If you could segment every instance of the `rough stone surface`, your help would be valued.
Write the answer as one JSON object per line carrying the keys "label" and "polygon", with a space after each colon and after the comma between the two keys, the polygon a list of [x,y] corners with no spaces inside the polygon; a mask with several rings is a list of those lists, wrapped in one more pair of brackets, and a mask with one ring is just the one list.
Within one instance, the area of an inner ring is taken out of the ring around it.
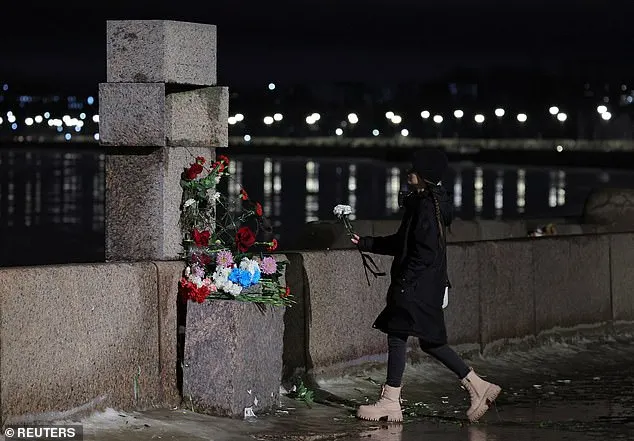
{"label": "rough stone surface", "polygon": [[167,145],[172,146],[199,146],[228,147],[228,126],[229,102],[229,92],[227,87],[209,87],[188,91],[168,94],[166,98],[166,127]]}
{"label": "rough stone surface", "polygon": [[186,264],[182,261],[166,262],[153,262],[156,267],[158,276],[158,306],[159,364],[161,391],[161,403],[178,403],[180,399],[177,383],[177,365],[178,361],[177,350],[177,313],[178,291],[178,283]]}
{"label": "rough stone surface", "polygon": [[630,189],[602,189],[594,191],[588,198],[584,210],[584,222],[591,224],[607,225],[624,230],[630,231],[634,231],[634,190]]}
{"label": "rough stone surface", "polygon": [[100,144],[106,146],[165,146],[165,84],[101,83],[99,89]]}
{"label": "rough stone surface", "polygon": [[[8,421],[21,415],[73,409],[83,406],[87,409],[105,407],[128,409],[163,404],[158,366],[159,346],[157,303],[157,268],[150,263],[132,264],[104,264],[49,266],[0,269],[0,308],[2,312],[0,331],[2,343],[0,361],[1,420]],[[135,377],[138,386],[135,393]]]}
{"label": "rough stone surface", "polygon": [[215,156],[212,148],[171,147],[154,149],[142,148],[126,148],[124,152],[110,152],[106,158],[106,259],[112,261],[169,260],[177,259],[182,249],[181,243],[182,239],[179,223],[182,190],[180,186],[180,178],[184,169],[200,154],[210,160]]}
{"label": "rough stone surface", "polygon": [[634,234],[618,234],[610,237],[610,248],[612,291],[612,312],[614,320],[625,321],[634,321]]}
{"label": "rough stone surface", "polygon": [[480,300],[479,259],[478,248],[472,244],[462,244],[448,247],[448,260],[449,276],[452,287],[449,292],[449,302],[447,307],[444,311],[445,319],[450,344],[475,343],[480,341]]}
{"label": "rough stone surface", "polygon": [[202,304],[188,302],[184,360],[183,394],[185,401],[191,403],[198,412],[234,417],[243,417],[245,408],[252,407],[254,412],[270,410],[279,404],[279,390],[281,382],[284,325],[283,318],[285,308],[268,308],[262,313],[255,304],[232,301],[215,301]]}
{"label": "rough stone surface", "polygon": [[480,326],[481,342],[483,346],[491,342],[502,339],[522,337],[536,333],[534,313],[535,307],[533,289],[532,249],[530,240],[516,241],[485,242],[477,244],[479,263],[480,287]]}
{"label": "rough stone surface", "polygon": [[168,83],[208,86],[215,85],[217,80],[216,74],[217,34],[216,26],[212,25],[183,22],[156,20],[107,21],[107,82]]}
{"label": "rough stone surface", "polygon": [[[307,314],[307,349],[310,366],[316,369],[343,362],[347,362],[371,355],[385,353],[387,348],[385,334],[372,328],[372,324],[385,305],[385,298],[389,284],[389,277],[374,278],[370,275],[371,287],[367,284],[360,255],[356,250],[344,252],[311,252],[303,254],[307,285],[304,289]],[[372,255],[379,268],[388,273],[391,262],[391,257]],[[341,338],[348,335],[352,338]]]}
{"label": "rough stone surface", "polygon": [[537,239],[533,241],[533,263],[531,270],[534,276],[536,323],[538,330],[545,330],[557,327],[570,327],[584,323],[594,323],[611,320],[612,315],[610,285],[609,236],[576,236],[567,238]]}

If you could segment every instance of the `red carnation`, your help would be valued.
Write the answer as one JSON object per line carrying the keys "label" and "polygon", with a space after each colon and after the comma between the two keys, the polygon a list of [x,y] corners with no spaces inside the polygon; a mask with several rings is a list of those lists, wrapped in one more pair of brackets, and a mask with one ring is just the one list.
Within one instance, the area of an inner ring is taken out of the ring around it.
{"label": "red carnation", "polygon": [[202,165],[196,163],[194,164],[193,164],[187,169],[185,173],[188,180],[192,180],[196,178],[200,173],[202,173],[203,169]]}
{"label": "red carnation", "polygon": [[229,166],[230,162],[227,156],[223,155],[219,155],[217,159],[218,159],[218,161],[222,163],[226,166]]}
{"label": "red carnation", "polygon": [[263,209],[261,204],[260,203],[256,203],[255,208],[255,212],[260,218],[263,214]]}
{"label": "red carnation", "polygon": [[249,198],[248,193],[243,189],[241,189],[240,192],[240,198],[245,201],[250,199]]}
{"label": "red carnation", "polygon": [[236,236],[236,243],[237,247],[240,252],[246,252],[250,247],[254,245],[256,239],[254,232],[250,228],[245,226],[238,229]]}
{"label": "red carnation", "polygon": [[287,297],[290,295],[291,291],[289,286],[286,286],[285,291],[284,295],[283,293],[282,296],[282,297],[286,298]]}
{"label": "red carnation", "polygon": [[192,300],[198,303],[204,303],[204,302],[209,295],[211,291],[209,287],[209,286],[204,285],[200,287],[196,287],[195,291],[194,291]]}
{"label": "red carnation", "polygon": [[206,161],[205,157],[199,156],[196,159],[196,163],[202,165],[204,165]]}
{"label": "red carnation", "polygon": [[277,239],[273,239],[270,246],[266,249],[269,251],[275,251],[278,247],[278,243]]}
{"label": "red carnation", "polygon": [[202,232],[198,231],[200,230],[194,229],[193,233],[193,237],[194,241],[197,246],[208,246],[210,238],[210,232],[208,231],[204,231]]}

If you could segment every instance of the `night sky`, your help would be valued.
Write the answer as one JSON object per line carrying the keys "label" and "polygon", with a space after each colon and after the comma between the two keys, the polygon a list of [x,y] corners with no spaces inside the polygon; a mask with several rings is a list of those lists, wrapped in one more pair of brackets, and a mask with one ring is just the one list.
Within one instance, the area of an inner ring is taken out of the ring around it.
{"label": "night sky", "polygon": [[272,81],[287,83],[322,83],[334,81],[353,81],[383,83],[406,81],[426,81],[460,68],[476,69],[505,68],[531,69],[562,75],[578,74],[629,78],[634,74],[634,58],[631,45],[634,40],[634,1],[448,0],[431,2],[423,0],[301,0],[280,2],[225,0],[152,2],[115,0],[96,2],[86,0],[1,2],[0,7],[0,80],[53,87],[87,89],[105,80],[105,23],[107,19],[170,19],[217,24],[219,36],[218,80],[223,84],[262,84]]}

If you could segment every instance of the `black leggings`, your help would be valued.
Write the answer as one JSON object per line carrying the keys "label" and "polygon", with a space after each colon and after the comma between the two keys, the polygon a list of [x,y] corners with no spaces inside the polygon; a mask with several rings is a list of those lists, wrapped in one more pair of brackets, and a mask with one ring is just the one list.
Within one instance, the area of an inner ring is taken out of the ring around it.
{"label": "black leggings", "polygon": [[[387,379],[386,384],[392,387],[400,387],[406,363],[406,354],[408,335],[402,335],[390,334],[388,337],[388,348],[389,346],[388,360]],[[438,345],[430,344],[419,338],[419,343],[422,350],[439,361],[456,374],[459,379],[464,379],[471,370],[460,357],[447,345]]]}

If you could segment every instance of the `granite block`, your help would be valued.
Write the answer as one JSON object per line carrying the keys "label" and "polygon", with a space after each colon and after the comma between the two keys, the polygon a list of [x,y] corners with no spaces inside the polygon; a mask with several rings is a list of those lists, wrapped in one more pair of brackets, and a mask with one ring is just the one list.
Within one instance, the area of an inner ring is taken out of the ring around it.
{"label": "granite block", "polygon": [[107,22],[107,82],[162,83],[208,86],[216,84],[217,29],[214,25],[161,20],[116,20]]}
{"label": "granite block", "polygon": [[634,234],[618,234],[610,236],[610,250],[612,293],[612,314],[613,320],[622,321],[634,321]]}
{"label": "granite block", "polygon": [[253,408],[254,412],[270,411],[278,406],[282,372],[284,321],[284,308],[267,307],[263,313],[255,304],[235,301],[216,301],[200,304],[188,302],[183,373],[183,398],[192,404],[197,412],[240,418],[244,416],[244,408]]}
{"label": "granite block", "polygon": [[[2,417],[4,421],[19,421],[20,416],[73,409],[110,407],[125,409],[150,407],[161,401],[158,365],[159,343],[157,304],[157,274],[155,266],[150,263],[131,264],[97,264],[29,267],[0,269],[0,293],[2,353],[0,359],[0,382]],[[21,280],[17,290],[15,280]]]}
{"label": "granite block", "polygon": [[444,310],[445,320],[450,344],[476,343],[480,341],[480,283],[479,273],[480,269],[479,248],[471,244],[462,244],[458,245],[449,245],[447,250],[448,268],[449,277],[452,287],[449,291],[449,304]]}
{"label": "granite block", "polygon": [[[373,322],[386,304],[386,294],[390,281],[389,277],[374,278],[369,274],[371,286],[368,286],[359,252],[355,250],[330,252],[307,252],[303,254],[306,281],[304,292],[307,314],[307,345],[306,349],[309,366],[318,371],[319,368],[360,359],[366,356],[385,353],[387,349],[385,334],[372,328]],[[372,255],[380,270],[389,273],[392,257]],[[341,338],[342,335],[354,335],[354,338]]]}
{"label": "granite block", "polygon": [[211,160],[215,157],[213,148],[193,147],[165,147],[156,149],[142,148],[126,148],[122,151],[110,151],[106,158],[106,259],[110,261],[170,260],[178,259],[182,249],[182,236],[179,224],[182,190],[180,186],[180,179],[183,171],[199,155]]}
{"label": "granite block", "polygon": [[480,285],[480,324],[481,342],[483,346],[497,340],[522,337],[536,334],[534,311],[535,305],[533,289],[533,259],[532,242],[528,240],[514,241],[482,242],[474,244],[478,253]]}
{"label": "granite block", "polygon": [[159,147],[165,145],[165,85],[157,83],[153,84],[118,83],[100,83],[99,88],[100,144],[104,146],[155,146]]}
{"label": "granite block", "polygon": [[166,126],[167,146],[199,146],[228,147],[228,130],[229,92],[227,87],[208,87],[183,92],[169,93],[165,99],[166,109]]}
{"label": "granite block", "polygon": [[608,236],[576,236],[572,237],[533,239],[533,265],[536,320],[537,331],[549,330],[555,327],[571,327],[581,324],[590,324],[608,321],[612,318],[612,312],[610,286],[610,240]]}

